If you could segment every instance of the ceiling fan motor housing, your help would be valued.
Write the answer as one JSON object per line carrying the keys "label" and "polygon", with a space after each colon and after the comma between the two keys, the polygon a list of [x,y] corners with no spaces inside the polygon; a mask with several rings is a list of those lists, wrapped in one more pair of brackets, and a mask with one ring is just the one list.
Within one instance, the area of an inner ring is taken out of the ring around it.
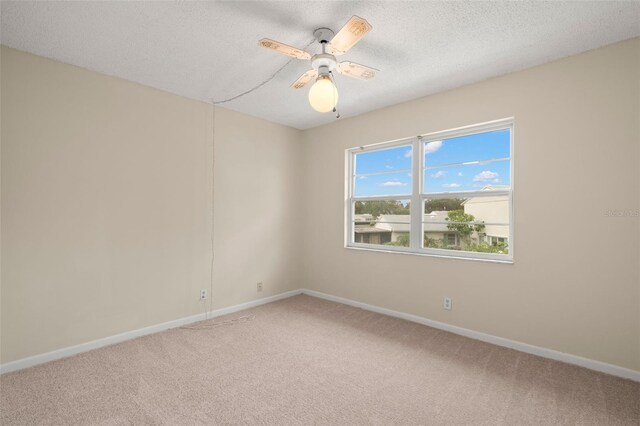
{"label": "ceiling fan motor housing", "polygon": [[325,53],[314,55],[311,59],[311,63],[313,67],[318,70],[319,75],[325,75],[334,70],[336,67],[337,62],[335,56]]}
{"label": "ceiling fan motor housing", "polygon": [[319,28],[314,31],[314,36],[318,42],[323,43],[327,43],[334,37],[334,33],[331,29],[327,28]]}

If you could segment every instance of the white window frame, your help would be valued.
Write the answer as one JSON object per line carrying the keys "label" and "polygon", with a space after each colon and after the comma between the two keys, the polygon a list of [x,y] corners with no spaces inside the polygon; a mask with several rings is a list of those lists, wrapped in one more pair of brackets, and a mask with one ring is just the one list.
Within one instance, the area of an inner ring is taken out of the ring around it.
{"label": "white window frame", "polygon": [[[514,121],[513,117],[493,121],[386,142],[346,149],[345,210],[345,248],[371,250],[382,252],[403,253],[448,258],[490,261],[502,263],[513,263],[514,253],[514,211],[513,204],[514,194]],[[503,190],[455,192],[424,193],[424,145],[429,142],[506,129],[510,129],[510,188]],[[507,195],[509,199],[509,254],[471,252],[423,247],[424,234],[422,221],[424,208],[424,203],[427,199],[460,198],[498,195]],[[355,158],[356,154],[394,148],[403,146],[412,146],[412,194],[398,195],[357,197],[353,195],[355,183]],[[410,247],[354,243],[354,207],[356,201],[371,201],[374,200],[409,200],[411,204]]]}

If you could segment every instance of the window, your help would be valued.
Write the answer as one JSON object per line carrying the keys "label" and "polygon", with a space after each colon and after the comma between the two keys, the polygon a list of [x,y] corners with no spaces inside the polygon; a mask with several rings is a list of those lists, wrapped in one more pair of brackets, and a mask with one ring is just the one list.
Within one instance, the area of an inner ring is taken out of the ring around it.
{"label": "window", "polygon": [[498,246],[498,244],[503,243],[507,243],[508,239],[506,238],[490,236],[488,236],[486,241],[493,246]]}
{"label": "window", "polygon": [[513,161],[513,121],[509,119],[424,135],[408,139],[347,150],[348,186],[346,213],[346,246],[351,247],[452,257],[508,261],[513,260]]}
{"label": "window", "polygon": [[453,233],[447,233],[446,236],[447,244],[450,246],[456,246],[457,240],[457,234]]}

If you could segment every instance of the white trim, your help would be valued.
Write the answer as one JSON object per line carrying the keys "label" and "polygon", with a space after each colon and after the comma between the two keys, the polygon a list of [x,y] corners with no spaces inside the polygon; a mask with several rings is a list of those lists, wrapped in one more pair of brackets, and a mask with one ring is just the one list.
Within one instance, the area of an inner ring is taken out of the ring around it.
{"label": "white trim", "polygon": [[[422,317],[372,305],[361,302],[308,289],[298,289],[271,296],[215,310],[208,313],[210,318],[228,314],[284,299],[297,295],[303,294],[410,321],[474,339],[546,358],[580,366],[589,369],[640,382],[640,371],[633,370],[611,364],[500,337],[429,319]],[[4,374],[100,348],[169,329],[204,320],[204,313],[139,329],[46,353],[25,358],[0,365],[0,373]]]}
{"label": "white trim", "polygon": [[514,172],[515,168],[515,142],[514,144],[515,136],[515,117],[512,117],[510,127],[510,154],[511,158],[510,167],[510,176],[509,213],[509,239],[508,243],[509,251],[509,256],[513,261],[515,254],[515,239],[514,232],[515,234],[514,207],[515,181],[515,176]]}
{"label": "white trim", "polygon": [[511,157],[507,157],[503,158],[498,158],[483,160],[477,160],[465,162],[457,163],[448,163],[431,166],[426,166],[422,167],[423,171],[429,170],[433,170],[439,168],[445,168],[461,166],[474,165],[483,165],[498,162],[508,161],[511,160]]}
{"label": "white trim", "polygon": [[[352,249],[367,250],[375,252],[390,253],[415,254],[418,252],[412,251],[411,247],[397,246],[390,246],[382,244],[358,243],[353,242],[344,247],[347,249]],[[387,249],[388,246],[391,249]]]}
{"label": "white trim", "polygon": [[[411,250],[415,251],[419,250],[422,245],[422,224],[424,207],[420,195],[422,188],[422,174],[412,172],[412,189],[410,210],[411,216],[410,215],[409,242]],[[423,162],[422,160],[424,156],[422,148],[422,141],[419,136],[413,141],[412,150],[412,170],[418,171],[422,169]]]}
{"label": "white trim", "polygon": [[482,197],[509,196],[512,190],[495,190],[491,189],[493,190],[473,191],[447,192],[431,193],[422,193],[421,196],[423,201],[437,199],[461,198]]}
{"label": "white trim", "polygon": [[399,194],[395,195],[380,195],[364,196],[352,197],[351,202],[354,203],[360,201],[380,201],[385,200],[394,201],[398,200],[399,201],[405,201],[403,200],[411,201],[412,194]]}
{"label": "white trim", "polygon": [[505,118],[496,120],[477,124],[473,124],[452,129],[441,131],[433,132],[421,135],[423,142],[427,143],[444,139],[449,139],[467,135],[471,133],[478,133],[494,131],[510,128],[514,121],[514,117]]}
{"label": "white trim", "polygon": [[[413,140],[417,136],[411,136],[403,138],[389,141],[384,141],[363,146],[360,146],[349,148],[345,151],[355,154],[360,153],[365,153],[371,151],[375,151],[382,148],[395,148],[405,146],[411,146]],[[355,172],[355,166],[354,169]]]}
{"label": "white trim", "polygon": [[[397,254],[418,256],[458,260],[468,260],[476,262],[484,262],[504,264],[514,264],[513,259],[504,259],[505,255],[502,255],[490,253],[464,252],[457,250],[422,249],[419,251],[414,251],[409,247],[396,246],[378,245],[362,243],[348,243],[344,248],[349,250],[366,251],[374,253]],[[480,257],[476,256],[470,257],[466,257],[462,255],[464,253],[482,254],[487,257]],[[394,249],[386,249],[391,246]],[[442,250],[443,254],[439,254]]]}
{"label": "white trim", "polygon": [[345,298],[307,289],[302,289],[303,294],[355,307],[385,315],[402,319],[478,340],[542,357],[575,365],[612,375],[640,382],[640,371],[633,370],[607,363],[529,344],[480,332],[414,315],[372,305]]}
{"label": "white trim", "polygon": [[364,173],[356,174],[354,168],[354,177],[371,176],[375,176],[389,174],[398,174],[403,173],[412,172],[411,168],[407,169],[392,169],[383,171]]}
{"label": "white trim", "polygon": [[[423,220],[422,224],[431,224],[446,225],[450,224],[481,225],[504,226],[509,226],[509,223],[490,222],[474,221],[465,222],[453,221],[432,221],[424,222]],[[443,232],[453,233],[455,231],[448,230]],[[402,223],[406,224],[406,222],[396,222],[398,223]],[[397,223],[395,222],[384,222],[387,223]]]}
{"label": "white trim", "polygon": [[354,240],[353,232],[351,232],[353,217],[353,210],[354,208],[351,201],[351,189],[354,185],[355,177],[351,175],[352,171],[355,170],[355,156],[350,151],[346,150],[345,153],[345,161],[346,165],[345,170],[345,182],[344,205],[344,245],[346,246]]}
{"label": "white trim", "polygon": [[457,259],[486,260],[496,261],[502,263],[509,263],[513,264],[513,257],[509,254],[490,253],[459,250],[444,249],[438,248],[422,248],[416,253],[441,257],[449,257]]}
{"label": "white trim", "polygon": [[[139,337],[159,332],[204,320],[207,318],[207,314],[203,313],[134,330],[111,336],[33,356],[10,362],[0,365],[0,374],[8,373],[52,361],[79,354],[85,352],[119,343]],[[208,318],[212,318],[228,314],[269,303],[294,296],[302,293],[302,289],[297,289],[272,296],[214,310],[208,313]]]}

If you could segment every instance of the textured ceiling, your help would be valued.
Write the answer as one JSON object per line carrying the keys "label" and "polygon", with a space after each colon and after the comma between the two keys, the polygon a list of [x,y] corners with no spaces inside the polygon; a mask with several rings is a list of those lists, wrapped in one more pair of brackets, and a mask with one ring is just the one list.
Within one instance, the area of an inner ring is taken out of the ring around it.
{"label": "textured ceiling", "polygon": [[[191,98],[208,101],[232,97],[266,80],[290,59],[256,45],[259,38],[268,37],[301,48],[313,40],[313,29],[326,26],[336,31],[354,14],[367,18],[374,30],[340,59],[365,64],[381,70],[375,80],[363,81],[337,76],[340,95],[339,111],[344,118],[531,66],[640,35],[640,2],[328,2],[269,1],[265,2],[4,2],[1,6],[1,42],[11,47],[154,87]],[[288,86],[311,66],[308,62],[295,60],[288,65],[269,82],[251,94],[223,105],[228,108],[301,129],[313,127],[336,120],[331,113],[321,114],[312,110],[307,101],[307,89],[294,90]],[[319,49],[315,43],[308,50],[313,53]]]}

